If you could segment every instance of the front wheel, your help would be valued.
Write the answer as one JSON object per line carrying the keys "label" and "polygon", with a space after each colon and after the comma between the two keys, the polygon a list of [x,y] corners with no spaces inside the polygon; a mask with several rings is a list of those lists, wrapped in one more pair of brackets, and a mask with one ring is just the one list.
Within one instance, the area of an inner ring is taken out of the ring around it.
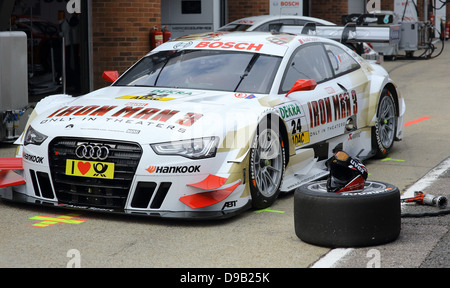
{"label": "front wheel", "polygon": [[263,209],[271,206],[279,195],[285,167],[284,144],[279,134],[277,125],[272,125],[271,121],[264,121],[258,125],[258,129],[250,150],[249,170],[250,185],[250,189],[252,200],[252,206],[256,209]]}

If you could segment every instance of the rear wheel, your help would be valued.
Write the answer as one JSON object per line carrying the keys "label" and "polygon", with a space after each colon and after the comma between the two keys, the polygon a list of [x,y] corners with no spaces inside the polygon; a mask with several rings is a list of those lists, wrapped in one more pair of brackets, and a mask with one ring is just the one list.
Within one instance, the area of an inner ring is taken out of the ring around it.
{"label": "rear wheel", "polygon": [[386,157],[393,146],[397,129],[397,124],[396,107],[394,99],[391,93],[388,89],[383,89],[377,111],[377,119],[376,124],[374,130],[375,147],[376,151],[376,157],[381,158]]}
{"label": "rear wheel", "polygon": [[255,209],[263,209],[268,207],[274,203],[280,192],[280,188],[282,181],[285,167],[284,146],[283,142],[278,131],[278,125],[266,119],[259,124],[256,135],[253,141],[250,151],[249,175],[250,181],[250,189],[252,200],[252,204]]}

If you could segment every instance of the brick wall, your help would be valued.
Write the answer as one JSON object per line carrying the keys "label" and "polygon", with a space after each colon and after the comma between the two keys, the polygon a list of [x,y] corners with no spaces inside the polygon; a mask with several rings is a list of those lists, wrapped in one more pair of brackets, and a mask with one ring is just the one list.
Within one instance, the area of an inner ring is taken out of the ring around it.
{"label": "brick wall", "polygon": [[348,14],[348,0],[313,0],[311,4],[311,17],[314,17],[330,21],[337,24],[341,24],[342,15]]}
{"label": "brick wall", "polygon": [[246,17],[262,15],[266,15],[270,13],[270,9],[269,0],[256,0],[252,1],[232,0],[228,0],[228,23],[238,19]]}
{"label": "brick wall", "polygon": [[93,51],[93,74],[94,90],[109,85],[101,77],[104,70],[118,70],[120,74],[122,73],[135,62],[150,51],[149,37],[149,33],[152,27],[156,25],[159,27],[161,22],[161,0],[92,0],[92,19]]}

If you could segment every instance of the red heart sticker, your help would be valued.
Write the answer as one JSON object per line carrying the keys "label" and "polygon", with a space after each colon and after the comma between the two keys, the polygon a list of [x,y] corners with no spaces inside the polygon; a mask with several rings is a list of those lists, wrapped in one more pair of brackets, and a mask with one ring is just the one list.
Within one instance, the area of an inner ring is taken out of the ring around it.
{"label": "red heart sticker", "polygon": [[92,165],[88,162],[78,162],[77,166],[81,174],[84,175],[90,170],[91,166]]}

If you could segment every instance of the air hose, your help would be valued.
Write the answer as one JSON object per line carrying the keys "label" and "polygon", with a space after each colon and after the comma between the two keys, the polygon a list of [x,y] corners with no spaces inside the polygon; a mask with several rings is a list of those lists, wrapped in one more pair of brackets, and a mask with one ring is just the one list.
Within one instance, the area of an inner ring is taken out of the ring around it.
{"label": "air hose", "polygon": [[403,218],[415,218],[422,217],[439,216],[446,215],[450,213],[450,209],[446,209],[448,201],[446,197],[442,196],[436,196],[419,191],[414,193],[414,197],[401,199],[401,203],[415,203],[421,205],[427,205],[437,207],[441,210],[434,212],[412,213],[402,213],[401,216]]}

